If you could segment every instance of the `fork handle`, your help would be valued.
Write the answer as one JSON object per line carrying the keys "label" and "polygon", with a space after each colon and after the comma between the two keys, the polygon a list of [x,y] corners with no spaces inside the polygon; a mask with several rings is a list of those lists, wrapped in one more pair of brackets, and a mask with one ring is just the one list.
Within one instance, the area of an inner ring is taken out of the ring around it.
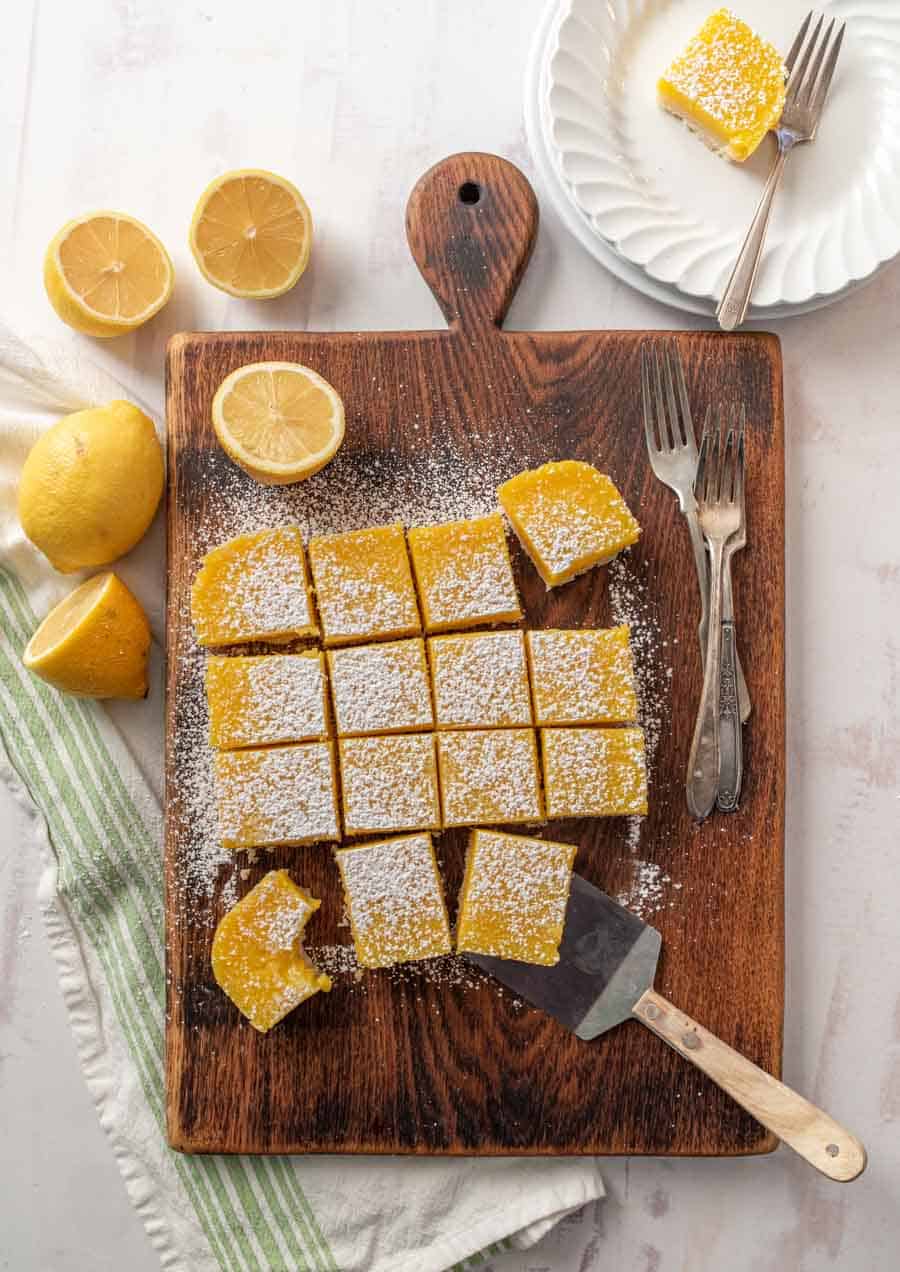
{"label": "fork handle", "polygon": [[708,638],[702,691],[689,758],[686,780],[686,798],[691,815],[698,821],[704,820],[712,810],[717,800],[720,770],[720,734],[719,701],[722,637],[722,587],[724,556],[724,543],[717,539],[710,539],[710,604]]}
{"label": "fork handle", "polygon": [[737,688],[737,657],[734,622],[727,619],[722,622],[721,647],[721,667],[718,708],[719,722],[720,770],[717,800],[717,808],[723,812],[735,812],[739,806],[743,774],[742,729]]}
{"label": "fork handle", "polygon": [[723,330],[732,331],[741,325],[745,318],[761,261],[771,210],[790,149],[779,140],[778,152],[763,193],[730,277],[716,312],[719,325]]}
{"label": "fork handle", "polygon": [[[709,594],[709,563],[704,536],[700,528],[696,508],[687,504],[683,511],[688,527],[697,574],[701,605],[701,614],[698,629],[701,659],[701,666],[705,666],[705,661],[708,638]],[[737,650],[735,650],[738,701],[741,721],[745,723],[751,714],[752,706],[743,670]]]}

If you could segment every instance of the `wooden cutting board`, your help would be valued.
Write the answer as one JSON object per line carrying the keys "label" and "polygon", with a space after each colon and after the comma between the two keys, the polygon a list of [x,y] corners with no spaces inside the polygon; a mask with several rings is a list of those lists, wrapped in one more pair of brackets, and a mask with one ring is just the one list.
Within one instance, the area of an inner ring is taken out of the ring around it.
{"label": "wooden cutting board", "polygon": [[[308,934],[311,946],[347,945],[338,877],[329,846],[284,849],[225,860],[208,847],[216,831],[204,787],[202,656],[193,643],[188,612],[189,588],[204,550],[241,529],[293,519],[308,527],[311,509],[327,508],[351,529],[415,504],[415,484],[433,520],[457,511],[440,490],[492,489],[492,478],[550,458],[583,457],[613,475],[644,528],[640,543],[618,563],[549,593],[517,549],[514,564],[531,626],[604,625],[632,609],[653,749],[649,816],[641,828],[623,819],[551,823],[546,834],[579,843],[576,867],[588,880],[626,899],[661,930],[665,942],[658,988],[765,1069],[780,1074],[783,1004],[784,616],[783,403],[780,349],[774,335],[686,333],[677,335],[697,420],[709,404],[741,398],[748,405],[749,547],[734,563],[738,631],[754,712],[746,732],[747,775],[742,809],[695,828],[685,806],[683,781],[701,675],[697,643],[698,594],[689,542],[673,496],[655,480],[647,463],[639,405],[640,332],[504,332],[500,326],[533,247],[539,213],[531,186],[515,167],[491,155],[454,155],[425,174],[408,199],[407,234],[414,258],[449,323],[441,331],[374,333],[214,333],[177,335],[168,350],[168,658],[166,855],[168,946],[168,1133],[172,1146],[186,1151],[501,1154],[743,1154],[769,1151],[774,1138],[644,1029],[628,1023],[588,1045],[486,981],[442,971],[345,975],[265,1036],[254,1033],[215,985],[209,968],[212,931],[221,914],[270,868],[285,866],[324,903]],[[210,423],[210,400],[224,375],[256,360],[296,360],[317,369],[337,387],[348,409],[343,453],[319,477],[279,493],[254,485],[218,449]],[[461,873],[465,834],[454,830],[439,841],[452,916]]]}

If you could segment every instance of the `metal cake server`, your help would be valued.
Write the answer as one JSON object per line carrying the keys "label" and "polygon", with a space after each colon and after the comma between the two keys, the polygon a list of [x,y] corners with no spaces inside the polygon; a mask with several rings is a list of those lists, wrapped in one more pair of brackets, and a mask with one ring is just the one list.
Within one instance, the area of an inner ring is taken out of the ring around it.
{"label": "metal cake server", "polygon": [[652,988],[661,946],[661,933],[579,876],[574,874],[558,965],[546,967],[472,954],[465,956],[538,1008],[550,1014],[581,1039],[590,1040],[632,1017],[644,1024],[727,1093],[748,1112],[827,1177],[845,1183],[857,1177],[866,1167],[866,1152],[861,1142],[832,1118],[703,1028]]}

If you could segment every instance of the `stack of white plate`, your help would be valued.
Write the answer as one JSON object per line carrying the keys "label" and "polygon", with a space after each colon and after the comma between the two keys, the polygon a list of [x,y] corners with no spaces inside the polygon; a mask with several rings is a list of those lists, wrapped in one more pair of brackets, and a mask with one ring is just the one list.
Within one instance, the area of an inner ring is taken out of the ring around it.
{"label": "stack of white plate", "polygon": [[[751,219],[774,156],[774,140],[769,137],[747,163],[737,166],[715,155],[655,101],[658,76],[716,6],[709,0],[551,0],[536,32],[525,83],[525,119],[532,156],[553,203],[570,232],[615,275],[647,295],[686,311],[712,316]],[[868,282],[900,252],[900,0],[824,0],[819,10],[848,23],[846,39],[816,141],[792,154],[776,204],[749,318],[762,321],[798,314],[828,304]],[[787,51],[810,0],[735,0],[734,10],[776,46]]]}

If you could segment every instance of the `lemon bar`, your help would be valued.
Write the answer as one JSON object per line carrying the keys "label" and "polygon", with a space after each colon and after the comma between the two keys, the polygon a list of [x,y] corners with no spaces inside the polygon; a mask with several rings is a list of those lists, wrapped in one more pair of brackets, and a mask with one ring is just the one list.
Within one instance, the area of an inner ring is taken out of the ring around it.
{"label": "lemon bar", "polygon": [[638,719],[634,669],[627,624],[609,629],[557,630],[529,631],[526,636],[536,723],[540,725],[631,723]]}
{"label": "lemon bar", "polygon": [[528,726],[532,724],[532,712],[523,633],[518,631],[435,636],[428,641],[437,728],[478,728]]}
{"label": "lemon bar", "polygon": [[785,103],[786,68],[778,51],[726,8],[714,12],[658,81],[659,103],[694,129],[712,150],[736,162],[743,162],[756,150],[768,131],[778,125]]}
{"label": "lemon bar", "polygon": [[484,517],[414,528],[409,531],[409,543],[426,631],[435,632],[518,620],[522,615],[502,519],[497,512]]}
{"label": "lemon bar", "polygon": [[381,968],[404,962],[450,954],[452,946],[443,892],[430,834],[424,833],[341,849],[335,853],[341,873],[358,964],[362,967]]}
{"label": "lemon bar", "polygon": [[274,654],[269,656],[233,657],[210,656],[206,669],[206,689],[209,714],[209,744],[216,749],[230,749],[322,739],[327,736],[326,685],[323,655],[317,651],[305,651],[295,655]]}
{"label": "lemon bar", "polygon": [[213,938],[211,955],[213,975],[218,984],[255,1029],[265,1033],[304,1001],[318,992],[331,990],[331,979],[316,968],[307,956],[301,942],[307,921],[321,903],[292,881],[286,869],[268,872],[220,921]]}
{"label": "lemon bar", "polygon": [[221,842],[226,849],[235,850],[255,846],[304,844],[339,839],[337,803],[332,746],[327,743],[304,743],[297,745],[219,752],[215,758],[215,779]]}
{"label": "lemon bar", "polygon": [[548,818],[599,817],[648,813],[647,780],[643,732],[638,728],[547,728],[542,730],[543,771]]}
{"label": "lemon bar", "polygon": [[309,546],[309,555],[325,646],[331,646],[418,635],[422,630],[403,529],[400,524],[386,526],[313,538]]}
{"label": "lemon bar", "polygon": [[388,833],[416,829],[440,829],[440,810],[433,733],[341,738],[339,746],[345,831],[347,835]]}
{"label": "lemon bar", "polygon": [[460,896],[457,929],[457,950],[549,966],[559,963],[559,947],[563,933],[576,845],[477,829],[472,832]]}
{"label": "lemon bar", "polygon": [[337,732],[341,735],[407,732],[433,728],[433,715],[424,640],[416,639],[341,648],[327,651]]}
{"label": "lemon bar", "polygon": [[191,606],[197,641],[204,646],[219,646],[255,640],[277,642],[318,635],[311,603],[305,559],[300,531],[292,526],[237,537],[217,547],[206,555],[192,587]]}
{"label": "lemon bar", "polygon": [[606,563],[640,537],[640,528],[611,479],[583,461],[566,460],[548,463],[539,468],[521,473],[498,488],[498,498],[518,537],[547,587],[560,585],[595,565]]}
{"label": "lemon bar", "polygon": [[527,823],[542,820],[543,812],[535,733],[532,729],[441,731],[437,737],[444,820],[445,827],[470,825],[482,823]]}

